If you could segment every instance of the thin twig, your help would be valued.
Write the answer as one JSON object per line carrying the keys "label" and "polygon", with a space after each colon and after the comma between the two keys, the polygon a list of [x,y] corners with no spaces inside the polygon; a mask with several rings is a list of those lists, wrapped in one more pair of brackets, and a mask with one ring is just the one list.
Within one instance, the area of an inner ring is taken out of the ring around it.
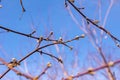
{"label": "thin twig", "polygon": [[27,34],[20,32],[7,28],[6,28],[2,26],[0,26],[0,28],[7,31],[7,32],[11,32],[17,34],[28,37],[35,39],[39,40],[38,39],[40,38],[30,35],[31,34]]}
{"label": "thin twig", "polygon": [[23,4],[22,0],[20,0],[20,3],[22,8],[22,12],[25,12],[26,11],[23,5]]}
{"label": "thin twig", "polygon": [[[27,34],[20,32],[7,28],[6,28],[2,26],[0,26],[0,28],[7,31],[7,32],[11,32],[17,34],[27,37],[33,38],[34,39],[39,40],[39,37],[34,36],[30,34]],[[42,40],[49,41],[58,41],[56,40],[48,39],[44,39]]]}
{"label": "thin twig", "polygon": [[44,74],[45,74],[47,70],[51,67],[51,63],[48,63],[46,68],[44,69],[40,75],[38,75],[38,79],[39,78]]}
{"label": "thin twig", "polygon": [[[104,53],[103,53],[101,48],[99,47],[98,46],[98,50],[104,62],[104,64],[107,64],[108,63],[104,55]],[[107,71],[110,76],[112,80],[116,80],[114,78],[114,75],[113,75],[111,70],[109,66],[107,67]]]}
{"label": "thin twig", "polygon": [[0,77],[1,80],[11,69],[9,69],[5,71]]}
{"label": "thin twig", "polygon": [[42,51],[38,51],[41,55],[44,54],[56,59],[58,62],[63,63],[63,61],[59,58],[53,55]]}

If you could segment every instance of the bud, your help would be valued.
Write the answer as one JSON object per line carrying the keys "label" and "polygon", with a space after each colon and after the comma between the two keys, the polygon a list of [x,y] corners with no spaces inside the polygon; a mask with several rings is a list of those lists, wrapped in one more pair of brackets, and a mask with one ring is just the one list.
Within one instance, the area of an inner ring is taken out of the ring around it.
{"label": "bud", "polygon": [[109,67],[114,66],[114,62],[110,61],[108,64]]}
{"label": "bud", "polygon": [[70,76],[65,79],[66,80],[73,80],[73,76]]}
{"label": "bud", "polygon": [[12,62],[16,62],[17,61],[16,58],[12,58]]}
{"label": "bud", "polygon": [[51,63],[49,61],[47,64],[47,67],[51,67]]}
{"label": "bud", "polygon": [[72,3],[76,2],[73,0],[72,0],[68,0]]}
{"label": "bud", "polygon": [[95,73],[93,70],[93,68],[88,68],[88,73],[92,75],[96,74]]}
{"label": "bud", "polygon": [[37,76],[32,79],[33,80],[38,80],[40,78]]}
{"label": "bud", "polygon": [[81,37],[77,36],[76,35],[75,40],[79,40],[79,38]]}
{"label": "bud", "polygon": [[8,66],[8,68],[12,69],[14,67],[12,63],[10,63],[6,66]]}
{"label": "bud", "polygon": [[15,67],[21,64],[15,59],[17,58],[12,58],[12,60],[9,64],[8,62],[8,67],[11,68]]}
{"label": "bud", "polygon": [[82,34],[81,37],[84,38],[85,36],[85,34]]}
{"label": "bud", "polygon": [[98,20],[94,20],[92,21],[94,24],[98,24],[100,22]]}
{"label": "bud", "polygon": [[63,40],[61,36],[58,41],[61,43]]}
{"label": "bud", "polygon": [[38,43],[42,41],[43,39],[42,35],[37,41]]}

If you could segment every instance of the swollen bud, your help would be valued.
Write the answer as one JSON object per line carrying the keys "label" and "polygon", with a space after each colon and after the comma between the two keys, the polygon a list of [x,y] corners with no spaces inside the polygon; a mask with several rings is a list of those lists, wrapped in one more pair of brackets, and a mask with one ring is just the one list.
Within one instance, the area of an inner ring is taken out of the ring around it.
{"label": "swollen bud", "polygon": [[85,36],[85,34],[82,34],[81,37],[84,38]]}
{"label": "swollen bud", "polygon": [[61,42],[63,41],[62,37],[60,37],[58,41]]}
{"label": "swollen bud", "polygon": [[109,67],[114,66],[114,62],[110,61],[108,64]]}
{"label": "swollen bud", "polygon": [[88,72],[89,74],[94,75],[95,73],[93,69],[94,68],[88,68]]}
{"label": "swollen bud", "polygon": [[81,37],[77,36],[76,35],[75,40],[79,40],[79,38]]}
{"label": "swollen bud", "polygon": [[98,20],[94,20],[92,21],[94,24],[98,24],[100,22]]}
{"label": "swollen bud", "polygon": [[51,67],[51,63],[49,61],[47,64],[47,67]]}
{"label": "swollen bud", "polygon": [[72,3],[76,2],[73,0],[72,0],[68,0]]}

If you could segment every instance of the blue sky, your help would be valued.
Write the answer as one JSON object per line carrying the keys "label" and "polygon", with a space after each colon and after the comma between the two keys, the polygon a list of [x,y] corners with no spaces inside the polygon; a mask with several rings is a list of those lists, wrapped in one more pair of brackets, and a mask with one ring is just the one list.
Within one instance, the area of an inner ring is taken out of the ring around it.
{"label": "blue sky", "polygon": [[[0,8],[0,25],[11,29],[25,33],[31,33],[34,29],[37,31],[34,36],[41,36],[41,35],[45,37],[50,34],[48,33],[51,31],[55,32],[54,33],[54,39],[58,39],[61,35],[65,40],[73,38],[77,35],[80,35],[84,33],[84,32],[80,30],[79,26],[74,22],[65,6],[64,5],[64,0],[29,0],[29,3],[27,0],[23,0],[23,4],[27,12],[23,13],[20,5],[19,0],[11,0],[13,1],[7,0],[2,0],[0,4],[4,7]],[[6,33],[0,33],[0,54],[1,57],[5,58],[6,61],[10,61],[12,57],[16,57],[18,59],[22,59],[20,58],[26,55],[26,54],[34,49],[36,45],[36,40],[35,40],[28,38],[12,33],[8,33],[4,32]],[[69,64],[65,66],[70,66],[68,65],[72,64],[73,57],[77,51],[80,58],[78,57],[79,60],[86,60],[86,56],[87,56],[89,52],[92,53],[96,52],[96,50],[91,43],[88,37],[84,38],[86,39],[80,39],[79,41],[75,41],[68,44],[74,47],[73,51],[72,51],[67,48],[63,46],[59,46],[60,51],[58,53],[54,46],[51,47],[44,50],[50,52],[57,56],[61,55],[66,58],[65,64]],[[98,1],[100,0],[92,0],[91,2],[88,0],[75,0],[75,4],[80,7],[85,7],[85,9],[81,11],[84,12],[88,17],[92,19],[96,19],[100,20],[100,25],[102,25],[104,21],[104,18],[109,6],[109,1],[101,0],[101,21],[98,14],[99,10]],[[118,38],[120,39],[120,34],[119,27],[120,15],[119,17],[120,12],[119,7],[120,9],[120,1],[116,0],[111,9],[106,22],[105,28],[108,30]],[[115,49],[117,54],[120,50],[115,46],[113,41],[112,41],[109,36],[108,38],[103,40],[104,49],[110,48],[110,49]],[[76,18],[81,26],[82,26],[82,21],[80,16],[70,5],[70,8]],[[46,63],[49,61],[55,61],[53,60],[47,56],[43,56],[42,59],[40,56],[40,60],[42,60]],[[27,59],[27,62],[33,63],[35,65],[34,61],[30,60],[34,58],[38,55],[34,55]],[[46,64],[39,64],[39,65],[43,65],[44,68]],[[4,67],[2,71],[0,71],[0,72],[4,72]],[[4,30],[0,29],[0,32]],[[70,67],[68,71],[72,69]],[[106,51],[109,55],[109,50],[108,52]],[[38,65],[37,65],[34,67],[38,67]],[[80,65],[83,63],[79,63]],[[35,61],[37,62],[36,58]],[[54,63],[57,64],[58,66],[58,63]],[[32,66],[31,65],[30,70]]]}

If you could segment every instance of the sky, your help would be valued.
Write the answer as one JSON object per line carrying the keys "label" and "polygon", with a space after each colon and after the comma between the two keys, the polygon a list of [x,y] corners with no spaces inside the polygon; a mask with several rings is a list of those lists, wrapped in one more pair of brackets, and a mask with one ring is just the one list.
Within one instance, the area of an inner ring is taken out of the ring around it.
{"label": "sky", "polygon": [[[23,4],[26,10],[23,14],[22,9],[19,0],[11,0],[13,1],[7,0],[1,0],[0,5],[2,5],[2,8],[0,8],[0,26],[2,26],[21,32],[28,34],[32,32],[34,29],[37,32],[33,35],[40,37],[39,36],[47,37],[52,30],[54,33],[53,38],[58,39],[61,37],[65,40],[71,39],[78,35],[84,34],[84,32],[79,28],[84,25],[82,24],[85,22],[82,17],[78,13],[78,12],[74,10],[70,4],[67,8],[66,8],[64,4],[64,0],[29,0],[29,3],[27,0],[23,0]],[[85,9],[81,11],[88,17],[92,20],[99,20],[99,25],[105,25],[104,27],[109,31],[115,36],[120,39],[120,34],[119,27],[120,15],[119,17],[120,12],[119,7],[120,9],[120,1],[118,0],[76,0],[74,4],[78,6],[79,7],[84,7]],[[27,53],[33,51],[37,44],[37,41],[29,38],[12,33],[8,32],[3,31],[5,30],[0,29],[0,57],[4,58],[5,60],[9,62],[13,57],[20,59],[27,54]],[[69,43],[70,46],[74,46],[72,51],[68,48],[64,46],[60,45],[56,45],[60,48],[57,50],[55,45],[45,49],[46,53],[47,52],[53,53],[56,56],[61,56],[66,59],[64,63],[69,65],[65,65],[66,70],[72,74],[72,72],[70,72],[72,68],[66,68],[69,66],[73,63],[75,58],[77,58],[82,61],[86,60],[86,55],[87,57],[88,53],[92,53],[92,55],[97,52],[95,48],[90,40],[88,36],[87,35],[84,39],[80,39],[80,40]],[[32,75],[36,75],[41,71],[42,71],[40,66],[42,66],[42,68],[44,68],[47,62],[50,61],[54,62],[54,59],[51,60],[51,58],[47,56],[39,57],[37,57],[41,59],[40,64],[36,59],[37,54],[35,54],[26,60],[26,63],[34,65],[35,68],[41,69],[37,72]],[[103,38],[103,44],[104,50],[106,54],[107,55],[113,51],[116,52],[116,55],[120,55],[118,53],[120,52],[119,48],[116,47],[113,41],[109,36],[105,34],[105,37],[108,37],[107,38]],[[0,74],[5,71],[6,68],[2,66],[2,69],[0,69]],[[32,71],[30,72],[35,72],[33,68],[33,66],[31,66],[27,68]],[[71,17],[72,14],[77,21],[80,25],[76,24],[76,23],[72,16]],[[7,76],[11,79],[15,79],[13,77],[9,76],[10,72]],[[94,28],[99,32],[100,32],[100,30],[95,28],[96,27],[92,26],[93,30]],[[110,7],[110,1],[114,1],[113,4],[112,3]],[[53,65],[59,65],[56,61]],[[77,67],[73,74],[75,74],[78,68]],[[77,65],[82,66],[83,63],[80,63]],[[35,60],[39,65],[34,64]],[[23,68],[23,72],[25,67],[24,68],[24,64],[22,64]],[[105,49],[109,49],[107,48],[111,49],[110,51]],[[15,76],[15,74],[11,72],[11,73]],[[70,11],[73,13],[71,14],[70,15]],[[77,54],[79,56],[74,56]],[[6,80],[8,79],[4,78],[2,78]],[[106,21],[105,23],[105,19],[106,17]],[[99,38],[99,35],[98,37],[95,38]],[[107,14],[108,11],[108,16]],[[61,76],[63,75],[58,75]]]}

